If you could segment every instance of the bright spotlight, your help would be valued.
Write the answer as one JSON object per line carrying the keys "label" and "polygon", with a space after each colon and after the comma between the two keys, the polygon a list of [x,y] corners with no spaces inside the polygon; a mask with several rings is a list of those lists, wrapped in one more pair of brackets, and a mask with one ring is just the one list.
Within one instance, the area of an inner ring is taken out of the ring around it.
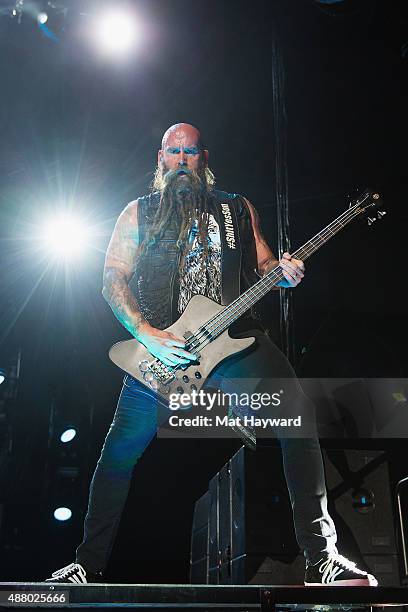
{"label": "bright spotlight", "polygon": [[65,521],[69,520],[72,516],[72,511],[68,508],[64,507],[60,507],[54,510],[54,518],[59,521]]}
{"label": "bright spotlight", "polygon": [[74,439],[76,435],[77,431],[73,428],[69,428],[62,433],[60,437],[61,442],[66,443],[67,443]]}
{"label": "bright spotlight", "polygon": [[2,384],[6,378],[5,370],[1,369],[0,370],[0,384]]}
{"label": "bright spotlight", "polygon": [[50,220],[45,225],[43,230],[42,237],[45,246],[49,252],[60,258],[72,258],[80,254],[86,244],[86,240],[88,233],[85,227],[85,223],[78,218],[67,214],[62,214]]}
{"label": "bright spotlight", "polygon": [[37,16],[37,21],[39,25],[44,25],[48,20],[48,14],[45,12],[39,12]]}
{"label": "bright spotlight", "polygon": [[96,27],[96,36],[97,42],[102,52],[110,54],[119,55],[129,52],[133,47],[136,41],[137,29],[134,17],[133,15],[120,10],[111,10],[111,11],[101,14],[98,19]]}

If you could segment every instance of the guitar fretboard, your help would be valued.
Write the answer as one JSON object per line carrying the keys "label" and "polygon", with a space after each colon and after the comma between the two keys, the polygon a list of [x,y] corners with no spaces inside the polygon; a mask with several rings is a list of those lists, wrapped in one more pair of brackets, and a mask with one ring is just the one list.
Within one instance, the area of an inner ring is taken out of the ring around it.
{"label": "guitar fretboard", "polygon": [[[207,336],[213,339],[222,333],[237,319],[254,305],[284,278],[282,269],[278,263],[276,266],[219,313],[209,321],[201,329]],[[296,259],[305,260],[309,257],[331,238],[365,210],[364,202],[370,197],[371,193],[366,193],[361,199],[309,240],[291,255]]]}

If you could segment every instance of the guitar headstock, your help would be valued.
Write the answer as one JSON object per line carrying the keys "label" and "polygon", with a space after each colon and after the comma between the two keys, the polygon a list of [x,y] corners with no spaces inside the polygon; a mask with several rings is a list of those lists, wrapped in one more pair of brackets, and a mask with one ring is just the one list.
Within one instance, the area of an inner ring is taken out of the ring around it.
{"label": "guitar headstock", "polygon": [[386,211],[383,208],[383,202],[380,194],[374,190],[366,189],[363,193],[358,196],[355,200],[350,203],[350,208],[355,208],[358,213],[365,215],[369,226],[373,224],[377,220],[379,220],[386,215]]}

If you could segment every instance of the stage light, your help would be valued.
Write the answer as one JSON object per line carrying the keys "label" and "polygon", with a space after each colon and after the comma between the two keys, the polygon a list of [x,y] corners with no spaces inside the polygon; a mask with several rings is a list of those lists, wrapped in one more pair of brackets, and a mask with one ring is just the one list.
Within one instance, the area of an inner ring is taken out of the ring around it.
{"label": "stage light", "polygon": [[48,14],[45,12],[39,12],[37,16],[37,21],[39,25],[44,25],[48,20]]}
{"label": "stage light", "polygon": [[74,428],[69,428],[62,433],[60,437],[61,442],[66,443],[70,442],[71,441],[75,438],[77,432],[76,431]]}
{"label": "stage light", "polygon": [[1,369],[0,370],[0,384],[2,384],[6,378],[6,375],[5,370]]}
{"label": "stage light", "polygon": [[18,18],[18,22],[20,25],[22,17],[24,9],[24,0],[16,0],[14,8],[12,10],[12,16]]}
{"label": "stage light", "polygon": [[136,22],[134,16],[130,13],[125,12],[121,10],[111,10],[100,15],[97,20],[95,33],[97,43],[102,53],[116,55],[122,55],[128,52],[134,47],[137,36],[137,31]]}
{"label": "stage light", "polygon": [[64,507],[60,507],[54,510],[54,518],[59,521],[65,521],[69,520],[72,516],[72,511],[68,508]]}
{"label": "stage light", "polygon": [[353,509],[362,514],[366,514],[374,510],[375,506],[375,502],[374,493],[368,489],[363,488],[353,491],[352,496],[352,505]]}
{"label": "stage light", "polygon": [[43,242],[43,246],[53,255],[60,258],[73,258],[79,255],[83,250],[86,244],[86,240],[89,234],[84,221],[73,215],[65,214],[61,214],[50,220],[44,225],[41,237]]}

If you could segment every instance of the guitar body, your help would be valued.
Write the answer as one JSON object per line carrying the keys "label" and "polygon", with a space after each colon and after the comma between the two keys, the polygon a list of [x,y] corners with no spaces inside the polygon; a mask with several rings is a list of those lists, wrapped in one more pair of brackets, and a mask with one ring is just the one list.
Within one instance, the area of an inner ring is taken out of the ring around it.
{"label": "guitar body", "polygon": [[[231,338],[227,330],[200,349],[199,360],[174,371],[174,378],[168,381],[155,379],[148,365],[158,360],[154,358],[140,342],[134,339],[117,343],[109,350],[109,357],[117,366],[147,387],[157,393],[161,399],[168,400],[169,394],[189,394],[193,391],[200,391],[209,376],[219,363],[251,346],[256,341],[253,337],[238,339]],[[180,318],[166,330],[181,338],[191,335],[214,316],[220,313],[225,307],[202,295],[195,295],[191,299]]]}

